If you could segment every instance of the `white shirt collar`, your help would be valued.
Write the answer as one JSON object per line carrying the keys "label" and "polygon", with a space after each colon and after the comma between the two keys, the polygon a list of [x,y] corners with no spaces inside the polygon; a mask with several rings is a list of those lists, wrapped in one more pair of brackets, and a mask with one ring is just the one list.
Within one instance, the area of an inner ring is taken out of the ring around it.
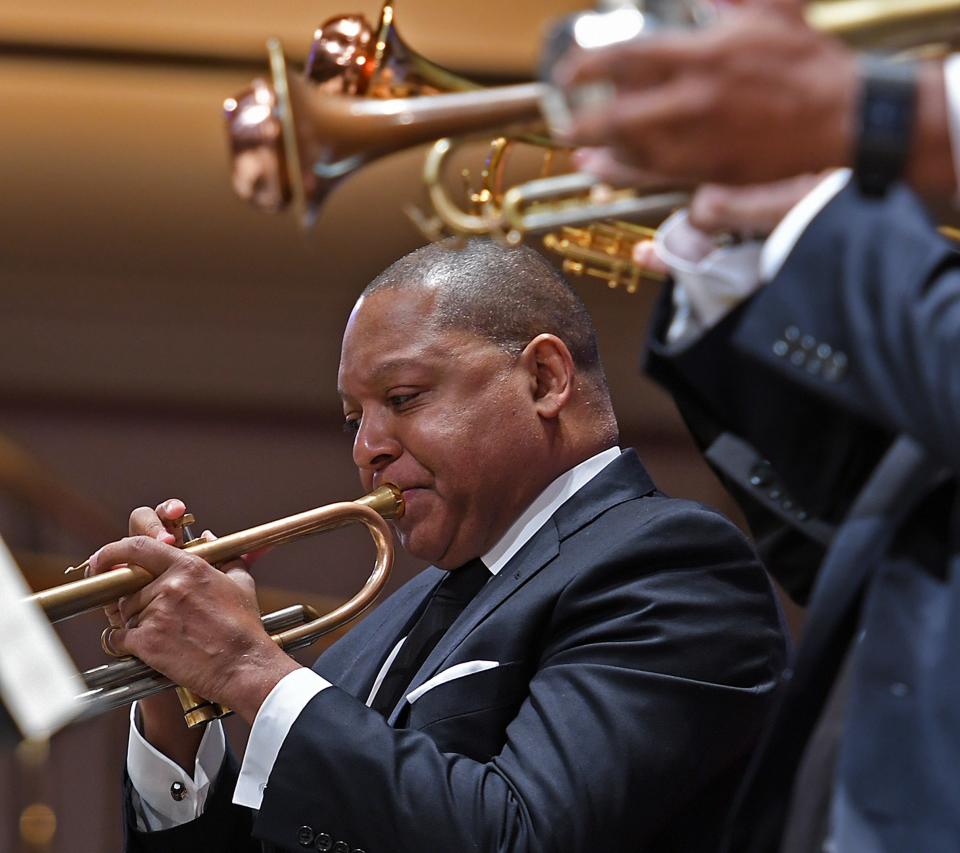
{"label": "white shirt collar", "polygon": [[611,447],[578,464],[554,480],[528,507],[516,520],[501,538],[481,559],[493,575],[497,574],[532,536],[540,529],[559,507],[590,481],[611,462],[621,454],[620,447]]}

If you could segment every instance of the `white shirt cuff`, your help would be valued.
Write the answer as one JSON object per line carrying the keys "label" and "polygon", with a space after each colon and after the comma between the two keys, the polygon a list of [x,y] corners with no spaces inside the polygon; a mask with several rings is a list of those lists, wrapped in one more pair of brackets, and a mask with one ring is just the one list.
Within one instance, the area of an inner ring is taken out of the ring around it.
{"label": "white shirt cuff", "polygon": [[681,210],[666,220],[658,230],[654,242],[656,254],[669,268],[675,283],[673,291],[674,313],[666,338],[668,344],[677,347],[690,343],[715,324],[762,285],[776,276],[810,223],[850,180],[850,169],[840,169],[832,172],[790,210],[763,244],[751,241],[731,246],[718,246],[713,238],[690,225],[687,211]]}
{"label": "white shirt cuff", "polygon": [[[157,831],[172,828],[195,819],[202,813],[210,788],[220,771],[225,754],[225,740],[222,725],[218,720],[206,726],[198,751],[192,776],[149,743],[141,734],[136,723],[137,702],[131,706],[130,729],[127,756],[127,771],[137,795],[134,804],[138,819],[138,828],[144,831]],[[174,799],[171,790],[177,782],[181,787],[178,793],[183,795],[181,799]]]}
{"label": "white shirt cuff", "polygon": [[805,231],[812,221],[835,196],[846,187],[851,177],[851,171],[847,169],[839,169],[831,172],[787,213],[765,242],[760,259],[760,277],[763,282],[768,282],[775,278]]}
{"label": "white shirt cuff", "polygon": [[760,241],[748,241],[734,245],[718,246],[713,237],[698,230],[689,223],[688,211],[682,209],[666,220],[657,231],[654,242],[655,252],[670,269],[674,282],[673,296],[674,316],[667,334],[667,343],[678,346],[689,342],[714,325],[759,286],[759,264],[761,245]]}
{"label": "white shirt cuff", "polygon": [[331,685],[328,681],[307,668],[300,668],[288,674],[276,684],[261,706],[253,722],[232,803],[254,809],[260,808],[267,782],[281,747],[288,733],[304,708],[313,697]]}
{"label": "white shirt cuff", "polygon": [[956,200],[960,203],[960,54],[951,54],[943,63],[950,140],[955,174],[958,181]]}

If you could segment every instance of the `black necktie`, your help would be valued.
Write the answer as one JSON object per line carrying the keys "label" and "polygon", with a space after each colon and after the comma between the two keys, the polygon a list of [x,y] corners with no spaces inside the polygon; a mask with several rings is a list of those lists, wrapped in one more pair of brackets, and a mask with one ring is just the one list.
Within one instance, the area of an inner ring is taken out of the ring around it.
{"label": "black necktie", "polygon": [[419,617],[409,632],[374,698],[371,707],[385,715],[389,715],[432,650],[471,600],[490,578],[491,574],[480,559],[475,559],[448,573],[438,586]]}

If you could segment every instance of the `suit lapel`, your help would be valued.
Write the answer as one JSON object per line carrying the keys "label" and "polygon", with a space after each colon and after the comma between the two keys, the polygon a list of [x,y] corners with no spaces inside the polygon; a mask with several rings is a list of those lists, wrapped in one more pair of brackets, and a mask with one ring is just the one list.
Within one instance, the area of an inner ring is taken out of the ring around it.
{"label": "suit lapel", "polygon": [[[556,526],[550,519],[520,550],[497,575],[492,578],[468,605],[436,645],[404,692],[409,693],[418,687],[439,670],[441,665],[469,634],[498,607],[559,554],[559,539]],[[388,721],[393,726],[407,700],[402,698],[389,716]]]}
{"label": "suit lapel", "polygon": [[[432,651],[404,693],[410,693],[439,671],[443,663],[475,628],[546,566],[559,554],[559,543],[589,523],[604,511],[620,503],[651,493],[655,487],[634,450],[627,450],[566,501],[468,605]],[[393,726],[406,702],[403,697],[387,719]]]}
{"label": "suit lapel", "polygon": [[[364,701],[386,657],[396,644],[413,615],[446,574],[441,570],[431,567],[424,570],[364,620],[351,656],[347,658],[333,678],[326,676],[340,687]],[[324,674],[322,665],[319,674]]]}

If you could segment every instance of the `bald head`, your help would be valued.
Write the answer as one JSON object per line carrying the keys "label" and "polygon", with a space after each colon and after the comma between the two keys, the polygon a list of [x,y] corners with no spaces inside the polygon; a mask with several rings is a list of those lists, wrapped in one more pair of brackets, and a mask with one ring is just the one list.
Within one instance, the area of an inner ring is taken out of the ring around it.
{"label": "bald head", "polygon": [[580,376],[606,399],[608,395],[593,323],[583,303],[562,276],[534,250],[524,246],[508,248],[486,239],[472,239],[461,249],[445,243],[429,244],[401,258],[372,281],[364,291],[366,295],[389,289],[419,288],[433,292],[435,309],[430,321],[440,329],[462,329],[486,338],[509,353],[516,355],[538,334],[547,333],[555,335],[567,345]]}

